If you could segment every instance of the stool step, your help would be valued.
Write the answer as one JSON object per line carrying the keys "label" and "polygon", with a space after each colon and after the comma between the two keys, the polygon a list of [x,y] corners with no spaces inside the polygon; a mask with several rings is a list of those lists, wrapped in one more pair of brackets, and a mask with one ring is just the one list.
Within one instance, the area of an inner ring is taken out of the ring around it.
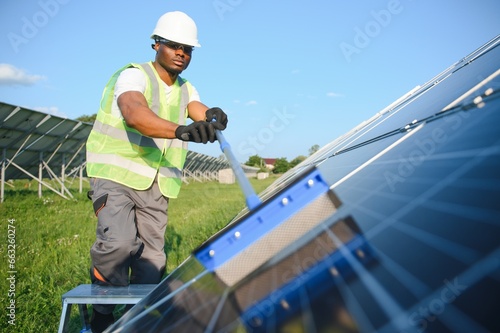
{"label": "stool step", "polygon": [[102,286],[94,284],[82,284],[63,295],[61,300],[74,304],[134,304],[152,291],[156,286],[156,284],[132,284],[128,286]]}
{"label": "stool step", "polygon": [[132,284],[128,286],[104,286],[93,284],[82,284],[62,295],[62,311],[58,333],[66,332],[71,311],[72,304],[78,304],[84,330],[88,329],[89,320],[87,310],[87,304],[136,304],[153,290],[158,285],[154,284]]}

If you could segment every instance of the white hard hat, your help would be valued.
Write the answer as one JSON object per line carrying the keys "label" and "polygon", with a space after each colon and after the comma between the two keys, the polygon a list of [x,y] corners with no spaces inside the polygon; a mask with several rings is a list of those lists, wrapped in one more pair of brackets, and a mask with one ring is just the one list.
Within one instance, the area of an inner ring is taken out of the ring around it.
{"label": "white hard hat", "polygon": [[166,13],[160,17],[151,36],[154,40],[155,36],[156,36],[185,45],[200,47],[201,46],[198,42],[197,35],[197,28],[195,22],[189,16],[182,12],[178,11]]}

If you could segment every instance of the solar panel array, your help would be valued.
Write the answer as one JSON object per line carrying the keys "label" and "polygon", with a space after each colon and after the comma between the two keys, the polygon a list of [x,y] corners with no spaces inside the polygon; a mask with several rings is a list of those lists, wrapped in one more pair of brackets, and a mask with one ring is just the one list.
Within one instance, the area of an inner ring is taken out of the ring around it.
{"label": "solar panel array", "polygon": [[[31,179],[40,183],[39,194],[41,196],[41,186],[44,186],[66,198],[73,196],[68,189],[65,180],[69,177],[84,177],[86,156],[85,145],[88,136],[92,128],[92,124],[56,116],[6,103],[0,103],[1,200],[3,203],[5,185],[8,180],[23,179]],[[218,179],[213,174],[222,169],[230,168],[227,160],[198,153],[192,151],[188,151],[184,172],[184,177],[194,177],[201,174],[207,175],[212,173],[211,177],[206,177],[199,180]],[[47,178],[53,180],[53,182],[47,182]]]}
{"label": "solar panel array", "polygon": [[[46,186],[64,197],[71,196],[64,184],[64,178],[66,174],[82,167],[85,160],[85,142],[91,129],[90,125],[74,120],[63,118],[5,103],[0,103],[0,149],[2,153],[2,202],[4,191],[4,181],[12,179],[33,179],[38,180]],[[59,182],[57,190],[42,180],[43,177],[55,179]]]}
{"label": "solar panel array", "polygon": [[264,202],[255,210],[244,210],[222,230],[204,243],[182,264],[159,284],[152,293],[125,314],[109,331],[114,332],[468,332],[500,332],[500,321],[496,315],[500,306],[500,80],[500,35],[356,128],[331,143],[279,179],[259,196]]}

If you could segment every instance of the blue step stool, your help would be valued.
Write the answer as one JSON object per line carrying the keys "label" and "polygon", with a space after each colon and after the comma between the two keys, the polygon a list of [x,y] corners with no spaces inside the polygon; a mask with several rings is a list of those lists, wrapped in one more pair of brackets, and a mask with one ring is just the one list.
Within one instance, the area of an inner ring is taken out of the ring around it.
{"label": "blue step stool", "polygon": [[134,284],[122,287],[112,286],[103,286],[92,284],[83,284],[62,295],[62,310],[58,333],[68,332],[68,325],[70,317],[72,305],[76,303],[79,307],[79,311],[83,326],[83,331],[90,329],[90,324],[87,307],[88,304],[135,304],[152,291],[158,285],[154,284]]}

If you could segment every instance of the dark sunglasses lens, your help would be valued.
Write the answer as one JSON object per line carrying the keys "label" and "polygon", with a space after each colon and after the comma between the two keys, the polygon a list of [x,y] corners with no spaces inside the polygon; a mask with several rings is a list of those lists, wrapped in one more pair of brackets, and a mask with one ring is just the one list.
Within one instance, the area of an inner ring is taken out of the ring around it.
{"label": "dark sunglasses lens", "polygon": [[165,45],[170,48],[176,50],[181,49],[187,54],[191,54],[193,50],[193,47],[189,46],[187,46],[173,42],[166,42]]}

